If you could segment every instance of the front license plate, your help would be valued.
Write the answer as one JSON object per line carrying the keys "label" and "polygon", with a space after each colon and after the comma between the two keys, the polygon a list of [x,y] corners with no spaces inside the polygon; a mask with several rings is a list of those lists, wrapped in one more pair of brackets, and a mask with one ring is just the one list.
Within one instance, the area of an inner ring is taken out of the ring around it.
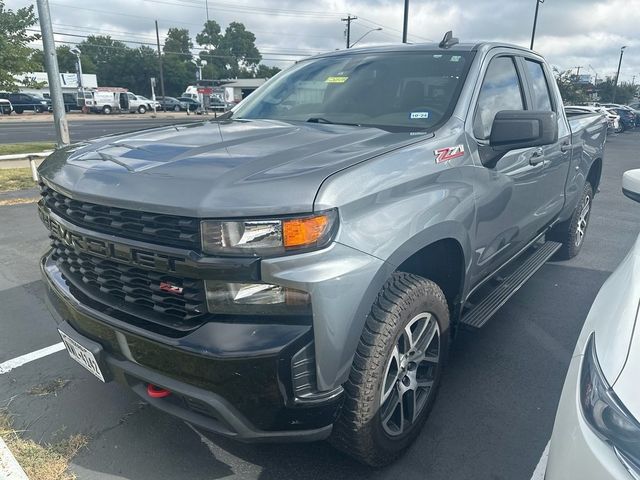
{"label": "front license plate", "polygon": [[105,382],[104,377],[96,360],[92,352],[60,330],[58,330],[64,344],[71,358],[77,362],[103,382]]}

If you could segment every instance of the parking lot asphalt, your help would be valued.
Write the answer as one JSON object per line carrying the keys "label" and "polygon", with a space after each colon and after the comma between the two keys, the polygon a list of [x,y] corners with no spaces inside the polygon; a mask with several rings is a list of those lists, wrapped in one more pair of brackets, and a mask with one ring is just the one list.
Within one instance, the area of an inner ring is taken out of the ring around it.
{"label": "parking lot asphalt", "polygon": [[[188,479],[329,479],[529,480],[549,438],[566,370],[581,326],[600,286],[628,251],[640,229],[640,207],[621,194],[621,176],[626,169],[639,168],[640,131],[609,137],[600,192],[595,198],[589,230],[581,254],[572,261],[547,263],[478,333],[462,332],[454,345],[438,399],[425,428],[414,445],[397,463],[378,471],[363,467],[323,443],[292,445],[243,445],[211,435],[201,436],[184,423],[141,403],[136,396],[115,383],[103,384],[68,358],[65,352],[56,353],[0,375],[0,407],[7,405],[15,420],[15,427],[37,441],[52,441],[78,432],[89,436],[89,445],[72,460],[72,468],[80,480],[131,479],[141,480]],[[38,220],[34,204],[0,208],[0,362],[59,342],[52,319],[43,304],[43,288],[38,268],[38,257],[47,247],[47,233]],[[50,384],[60,378],[56,392],[40,396],[29,393],[34,386]]]}
{"label": "parking lot asphalt", "polygon": [[[186,122],[203,121],[206,117],[191,115],[187,116],[185,112],[182,116],[174,115],[178,118],[152,118],[140,115],[137,119],[127,118],[112,118],[101,120],[92,119],[91,121],[79,119],[72,119],[68,121],[71,141],[80,141],[105,135]],[[56,141],[55,130],[52,123],[48,121],[35,122],[13,121],[3,120],[0,124],[0,144],[5,143],[39,142]]]}

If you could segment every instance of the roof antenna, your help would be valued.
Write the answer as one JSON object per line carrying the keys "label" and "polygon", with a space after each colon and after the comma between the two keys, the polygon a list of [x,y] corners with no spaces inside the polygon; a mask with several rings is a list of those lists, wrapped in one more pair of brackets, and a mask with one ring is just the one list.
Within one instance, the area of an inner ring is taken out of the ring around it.
{"label": "roof antenna", "polygon": [[449,48],[459,43],[459,39],[454,37],[452,32],[451,30],[447,32],[446,33],[439,45],[440,48]]}

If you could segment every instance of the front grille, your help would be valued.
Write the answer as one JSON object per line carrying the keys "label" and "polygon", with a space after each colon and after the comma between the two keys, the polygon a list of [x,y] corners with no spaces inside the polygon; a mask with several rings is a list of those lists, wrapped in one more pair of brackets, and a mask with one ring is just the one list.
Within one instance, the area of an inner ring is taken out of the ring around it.
{"label": "front grille", "polygon": [[63,218],[77,225],[94,231],[116,235],[122,237],[170,246],[188,248],[194,250],[200,250],[200,221],[194,218],[151,213],[106,206],[71,199],[41,183],[41,194],[43,198],[43,203],[53,212]]}
{"label": "front grille", "polygon": [[[179,330],[188,330],[202,323],[202,319],[206,313],[206,302],[203,281],[198,279],[182,278],[131,266],[79,252],[52,237],[52,257],[67,280],[83,292],[108,307],[138,316],[148,321]],[[180,293],[172,293],[166,290],[181,290]]]}

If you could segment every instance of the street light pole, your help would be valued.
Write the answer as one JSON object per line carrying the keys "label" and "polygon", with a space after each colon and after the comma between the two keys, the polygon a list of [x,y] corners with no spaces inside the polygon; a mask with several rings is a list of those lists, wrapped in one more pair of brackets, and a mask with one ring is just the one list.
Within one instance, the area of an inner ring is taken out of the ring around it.
{"label": "street light pole", "polygon": [[57,137],[57,143],[59,147],[71,144],[65,111],[60,76],[57,58],[55,48],[55,44],[48,0],[37,0],[37,7],[42,36],[45,68],[47,72],[50,94],[52,102],[54,121]]}
{"label": "street light pole", "polygon": [[409,0],[405,0],[404,3],[404,11],[403,28],[402,39],[402,43],[407,43],[408,25]]}
{"label": "street light pole", "polygon": [[380,27],[376,28],[371,29],[364,34],[353,43],[347,48],[351,48],[354,46],[365,37],[370,33],[374,31],[379,31],[384,30]]}
{"label": "street light pole", "polygon": [[626,49],[626,46],[622,46],[620,52],[619,62],[615,79],[613,92],[612,103],[615,103],[615,100],[616,96],[619,77],[624,50]]}
{"label": "street light pole", "polygon": [[81,61],[81,52],[78,47],[74,47],[70,50],[76,57],[77,61],[77,65],[78,85],[80,92],[82,101],[78,103],[82,106],[84,112],[86,107],[85,103],[86,99],[85,96],[85,92],[83,80],[83,75]]}
{"label": "street light pole", "polygon": [[540,4],[544,3],[545,0],[536,0],[536,6],[532,31],[530,49],[533,50],[535,36],[537,24],[537,21],[539,9]]}

